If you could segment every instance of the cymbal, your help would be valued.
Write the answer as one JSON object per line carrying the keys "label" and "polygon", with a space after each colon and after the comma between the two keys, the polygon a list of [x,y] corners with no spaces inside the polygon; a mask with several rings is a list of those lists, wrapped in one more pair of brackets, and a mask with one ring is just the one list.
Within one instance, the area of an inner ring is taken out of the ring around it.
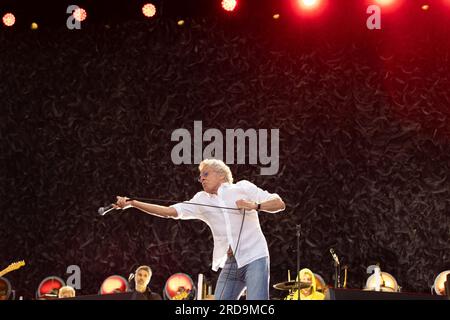
{"label": "cymbal", "polygon": [[287,290],[300,289],[309,288],[311,285],[311,283],[307,282],[285,281],[287,282],[281,282],[274,285],[272,286],[276,289],[281,290]]}

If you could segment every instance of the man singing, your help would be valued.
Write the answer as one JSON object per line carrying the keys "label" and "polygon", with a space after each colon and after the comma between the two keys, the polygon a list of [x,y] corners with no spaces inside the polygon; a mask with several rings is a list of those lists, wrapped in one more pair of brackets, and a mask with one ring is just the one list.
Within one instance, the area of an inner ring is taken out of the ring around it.
{"label": "man singing", "polygon": [[277,212],[285,210],[285,204],[279,195],[265,191],[248,181],[243,180],[234,184],[230,168],[222,161],[214,159],[205,159],[199,165],[200,175],[198,179],[202,186],[204,191],[198,192],[190,201],[178,203],[168,207],[132,200],[125,197],[117,197],[116,208],[134,207],[144,212],[161,217],[177,219],[198,219],[204,221],[211,229],[214,241],[212,268],[215,271],[222,269],[217,282],[214,295],[216,300],[237,300],[246,288],[246,296],[247,300],[269,300],[269,253],[267,243],[260,226],[258,215],[258,211]]}

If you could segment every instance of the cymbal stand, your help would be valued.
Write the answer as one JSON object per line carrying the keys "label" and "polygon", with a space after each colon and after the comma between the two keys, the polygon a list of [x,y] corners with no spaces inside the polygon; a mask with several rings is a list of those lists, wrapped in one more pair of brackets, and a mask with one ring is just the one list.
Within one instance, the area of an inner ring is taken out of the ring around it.
{"label": "cymbal stand", "polygon": [[301,224],[297,224],[299,225],[296,225],[296,229],[297,245],[297,277],[296,282],[297,280],[297,286],[298,300],[300,300],[300,280],[301,282],[300,275],[300,240],[301,228]]}

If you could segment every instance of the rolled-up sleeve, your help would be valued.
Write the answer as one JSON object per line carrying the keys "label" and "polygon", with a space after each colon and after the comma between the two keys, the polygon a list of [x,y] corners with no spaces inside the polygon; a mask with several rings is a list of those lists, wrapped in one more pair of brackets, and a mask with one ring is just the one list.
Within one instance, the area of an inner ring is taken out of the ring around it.
{"label": "rolled-up sleeve", "polygon": [[243,185],[241,186],[245,188],[246,193],[251,201],[254,201],[258,203],[276,198],[282,199],[279,195],[275,193],[271,193],[258,187],[254,184],[246,180],[242,180],[237,183],[239,185]]}
{"label": "rolled-up sleeve", "polygon": [[177,216],[171,218],[176,219],[181,219],[185,220],[194,219],[202,219],[202,215],[201,206],[196,204],[201,202],[201,192],[198,192],[191,200],[184,202],[182,202],[169,206],[173,208],[177,211]]}

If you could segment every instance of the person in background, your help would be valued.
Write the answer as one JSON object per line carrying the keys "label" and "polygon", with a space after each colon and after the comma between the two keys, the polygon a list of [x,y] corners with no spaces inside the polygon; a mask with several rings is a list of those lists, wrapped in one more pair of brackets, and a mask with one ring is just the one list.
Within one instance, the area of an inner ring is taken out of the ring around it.
{"label": "person in background", "polygon": [[152,292],[148,286],[150,282],[152,275],[152,271],[150,267],[146,265],[142,265],[137,268],[134,275],[134,291],[137,292],[141,293],[145,296],[147,300],[162,300],[161,296],[159,294]]}
{"label": "person in background", "polygon": [[76,296],[76,293],[74,288],[70,286],[64,286],[60,288],[58,292],[58,299],[67,298],[72,298]]}
{"label": "person in background", "polygon": [[[309,286],[305,288],[300,289],[300,300],[325,300],[325,295],[317,290],[316,285],[316,281],[314,273],[308,268],[303,268],[305,269],[300,270],[299,274],[301,283],[309,284]],[[298,300],[298,290],[295,290],[294,292],[286,297],[285,300]],[[296,281],[299,281],[298,275]]]}

